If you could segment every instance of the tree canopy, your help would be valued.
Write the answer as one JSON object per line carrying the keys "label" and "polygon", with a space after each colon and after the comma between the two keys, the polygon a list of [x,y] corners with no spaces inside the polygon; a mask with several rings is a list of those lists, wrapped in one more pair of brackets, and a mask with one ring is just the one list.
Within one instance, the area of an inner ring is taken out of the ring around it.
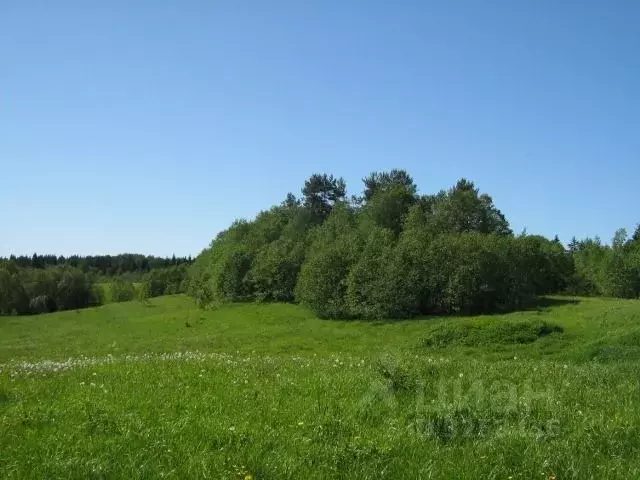
{"label": "tree canopy", "polygon": [[[362,195],[348,198],[344,180],[327,174],[314,174],[304,184],[300,201],[290,193],[279,206],[261,212],[253,221],[239,220],[215,239],[195,261],[189,275],[189,291],[203,307],[231,301],[295,301],[307,306],[320,316],[332,318],[402,318],[421,314],[482,313],[518,309],[530,304],[539,295],[577,289],[586,293],[605,273],[579,276],[579,243],[574,244],[575,253],[564,248],[557,238],[551,240],[537,235],[514,235],[504,214],[495,205],[491,196],[480,191],[472,181],[461,179],[449,189],[432,194],[419,194],[413,179],[406,171],[397,169],[387,172],[374,172],[364,178]],[[632,288],[616,287],[618,293],[631,294]],[[629,249],[627,242],[617,250]]]}

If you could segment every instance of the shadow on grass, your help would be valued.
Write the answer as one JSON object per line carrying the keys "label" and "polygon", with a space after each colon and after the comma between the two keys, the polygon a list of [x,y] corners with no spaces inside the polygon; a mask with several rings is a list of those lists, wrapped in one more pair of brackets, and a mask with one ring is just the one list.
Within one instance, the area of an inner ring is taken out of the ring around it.
{"label": "shadow on grass", "polygon": [[520,310],[513,310],[516,311],[530,311],[545,312],[550,310],[553,308],[562,307],[570,305],[577,305],[582,301],[578,298],[572,297],[539,297]]}
{"label": "shadow on grass", "polygon": [[[382,326],[394,323],[403,322],[414,322],[418,321],[433,322],[437,320],[444,320],[450,318],[455,318],[459,319],[483,316],[483,317],[500,316],[517,312],[530,312],[535,311],[542,312],[557,307],[572,305],[577,305],[582,301],[578,298],[572,297],[539,297],[517,309],[507,309],[488,312],[459,312],[447,314],[445,313],[423,314],[414,317],[397,319],[356,319],[355,321],[367,322],[374,326]],[[354,321],[341,319],[335,321],[339,322],[350,321]]]}
{"label": "shadow on grass", "polygon": [[569,305],[577,305],[582,301],[578,298],[570,297],[539,297],[526,309],[543,309],[562,306]]}

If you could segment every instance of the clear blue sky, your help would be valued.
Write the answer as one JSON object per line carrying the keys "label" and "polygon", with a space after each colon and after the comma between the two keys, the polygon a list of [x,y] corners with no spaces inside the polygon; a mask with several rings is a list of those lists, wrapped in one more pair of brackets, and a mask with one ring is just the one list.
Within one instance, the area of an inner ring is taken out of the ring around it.
{"label": "clear blue sky", "polygon": [[81,254],[135,252],[163,255],[195,255],[236,217],[253,217],[258,211],[281,201],[289,190],[298,193],[305,178],[315,171],[345,176],[351,194],[361,191],[361,178],[371,171],[401,167],[412,173],[423,193],[436,192],[465,175],[492,196],[516,230],[570,238],[599,235],[608,241],[619,226],[631,230],[640,218],[640,2],[636,1],[374,1],[185,1],[0,0],[0,255],[34,253]]}

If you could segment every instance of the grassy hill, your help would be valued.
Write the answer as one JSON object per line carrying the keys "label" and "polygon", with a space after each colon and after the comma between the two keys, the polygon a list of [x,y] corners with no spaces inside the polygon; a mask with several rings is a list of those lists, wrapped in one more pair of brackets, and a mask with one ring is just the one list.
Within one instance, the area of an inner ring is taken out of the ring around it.
{"label": "grassy hill", "polygon": [[640,477],[640,389],[640,302],[629,300],[551,298],[537,309],[504,315],[377,322],[319,320],[302,308],[291,305],[233,305],[213,311],[198,310],[187,296],[169,296],[143,303],[133,302],[30,317],[0,317],[0,478],[368,478],[623,479]]}

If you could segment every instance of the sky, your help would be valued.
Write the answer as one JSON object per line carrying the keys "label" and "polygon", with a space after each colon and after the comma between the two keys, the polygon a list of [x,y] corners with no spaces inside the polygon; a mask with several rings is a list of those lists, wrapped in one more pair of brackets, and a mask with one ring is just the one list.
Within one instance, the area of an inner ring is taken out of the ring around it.
{"label": "sky", "polygon": [[421,193],[434,193],[465,177],[492,196],[515,230],[569,239],[598,235],[607,242],[621,226],[632,232],[640,217],[640,1],[504,0],[391,1],[383,0],[264,1],[60,0],[0,0],[0,256],[31,253],[195,255],[236,218],[249,218],[284,199],[287,192],[299,193],[306,177],[317,171],[345,177],[350,194],[362,191],[361,178],[373,171],[403,168],[412,173]]}

